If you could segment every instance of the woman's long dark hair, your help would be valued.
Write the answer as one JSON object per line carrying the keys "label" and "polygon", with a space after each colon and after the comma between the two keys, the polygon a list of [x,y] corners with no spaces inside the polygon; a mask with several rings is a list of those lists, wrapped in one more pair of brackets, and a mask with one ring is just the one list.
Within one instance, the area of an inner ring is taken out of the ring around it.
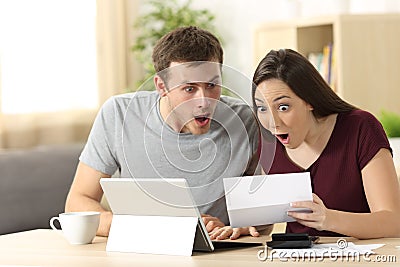
{"label": "woman's long dark hair", "polygon": [[273,78],[278,79],[286,83],[295,94],[313,107],[313,113],[316,118],[324,117],[333,114],[347,112],[358,108],[348,103],[342,99],[334,92],[315,68],[306,58],[294,50],[288,49],[280,49],[279,51],[271,50],[261,61],[256,69],[253,78],[252,98],[254,107],[256,108],[255,101],[254,102],[256,87],[262,82]]}

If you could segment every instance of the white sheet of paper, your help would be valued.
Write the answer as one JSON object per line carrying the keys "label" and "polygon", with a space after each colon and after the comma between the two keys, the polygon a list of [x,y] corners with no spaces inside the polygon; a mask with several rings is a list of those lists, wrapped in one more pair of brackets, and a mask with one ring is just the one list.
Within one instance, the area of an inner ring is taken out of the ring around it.
{"label": "white sheet of paper", "polygon": [[312,201],[312,192],[310,175],[307,171],[302,173],[277,174],[226,178],[223,180],[230,223],[232,227],[240,227],[261,225],[294,221],[292,218],[287,215],[287,211],[299,211],[308,212],[307,210],[301,209],[297,209],[290,207],[290,202],[301,201]]}

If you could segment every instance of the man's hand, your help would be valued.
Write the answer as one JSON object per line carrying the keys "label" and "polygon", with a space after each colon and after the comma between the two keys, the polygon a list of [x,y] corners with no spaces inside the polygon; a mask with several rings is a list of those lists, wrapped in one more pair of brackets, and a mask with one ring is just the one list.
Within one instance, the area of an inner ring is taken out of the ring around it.
{"label": "man's hand", "polygon": [[206,214],[201,214],[202,218],[205,225],[208,233],[209,233],[214,230],[218,229],[225,226],[225,224],[216,217],[214,217],[210,215]]}
{"label": "man's hand", "polygon": [[261,236],[255,227],[249,227],[233,228],[230,226],[226,226],[224,227],[215,229],[211,232],[209,232],[211,240],[221,240],[229,238],[229,239],[233,240],[238,238],[243,235],[250,235],[254,237],[256,237]]}

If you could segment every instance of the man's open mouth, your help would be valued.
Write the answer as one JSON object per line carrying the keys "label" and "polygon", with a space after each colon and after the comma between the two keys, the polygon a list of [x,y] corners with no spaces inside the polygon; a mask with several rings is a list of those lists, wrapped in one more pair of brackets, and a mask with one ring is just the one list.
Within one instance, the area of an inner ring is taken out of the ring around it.
{"label": "man's open mouth", "polygon": [[211,119],[207,116],[209,115],[206,115],[202,116],[195,116],[195,118],[194,118],[196,122],[199,126],[204,126],[208,124],[210,120]]}

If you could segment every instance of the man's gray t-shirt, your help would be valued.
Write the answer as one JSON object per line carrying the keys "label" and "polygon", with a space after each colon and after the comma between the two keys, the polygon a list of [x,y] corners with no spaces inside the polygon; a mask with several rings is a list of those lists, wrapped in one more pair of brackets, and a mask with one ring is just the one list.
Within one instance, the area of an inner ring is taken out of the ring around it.
{"label": "man's gray t-shirt", "polygon": [[118,169],[121,177],[146,178],[185,178],[192,192],[195,201],[201,213],[208,214],[217,217],[226,224],[229,224],[226,208],[222,178],[249,175],[253,175],[258,164],[257,150],[258,146],[259,129],[251,108],[243,102],[234,98],[222,96],[218,103],[208,133],[200,135],[193,135],[189,133],[178,133],[165,123],[161,116],[159,109],[159,96],[157,92],[141,91],[140,92],[118,95],[107,100],[96,117],[86,145],[80,157],[80,161],[93,168],[106,174],[113,175]]}

